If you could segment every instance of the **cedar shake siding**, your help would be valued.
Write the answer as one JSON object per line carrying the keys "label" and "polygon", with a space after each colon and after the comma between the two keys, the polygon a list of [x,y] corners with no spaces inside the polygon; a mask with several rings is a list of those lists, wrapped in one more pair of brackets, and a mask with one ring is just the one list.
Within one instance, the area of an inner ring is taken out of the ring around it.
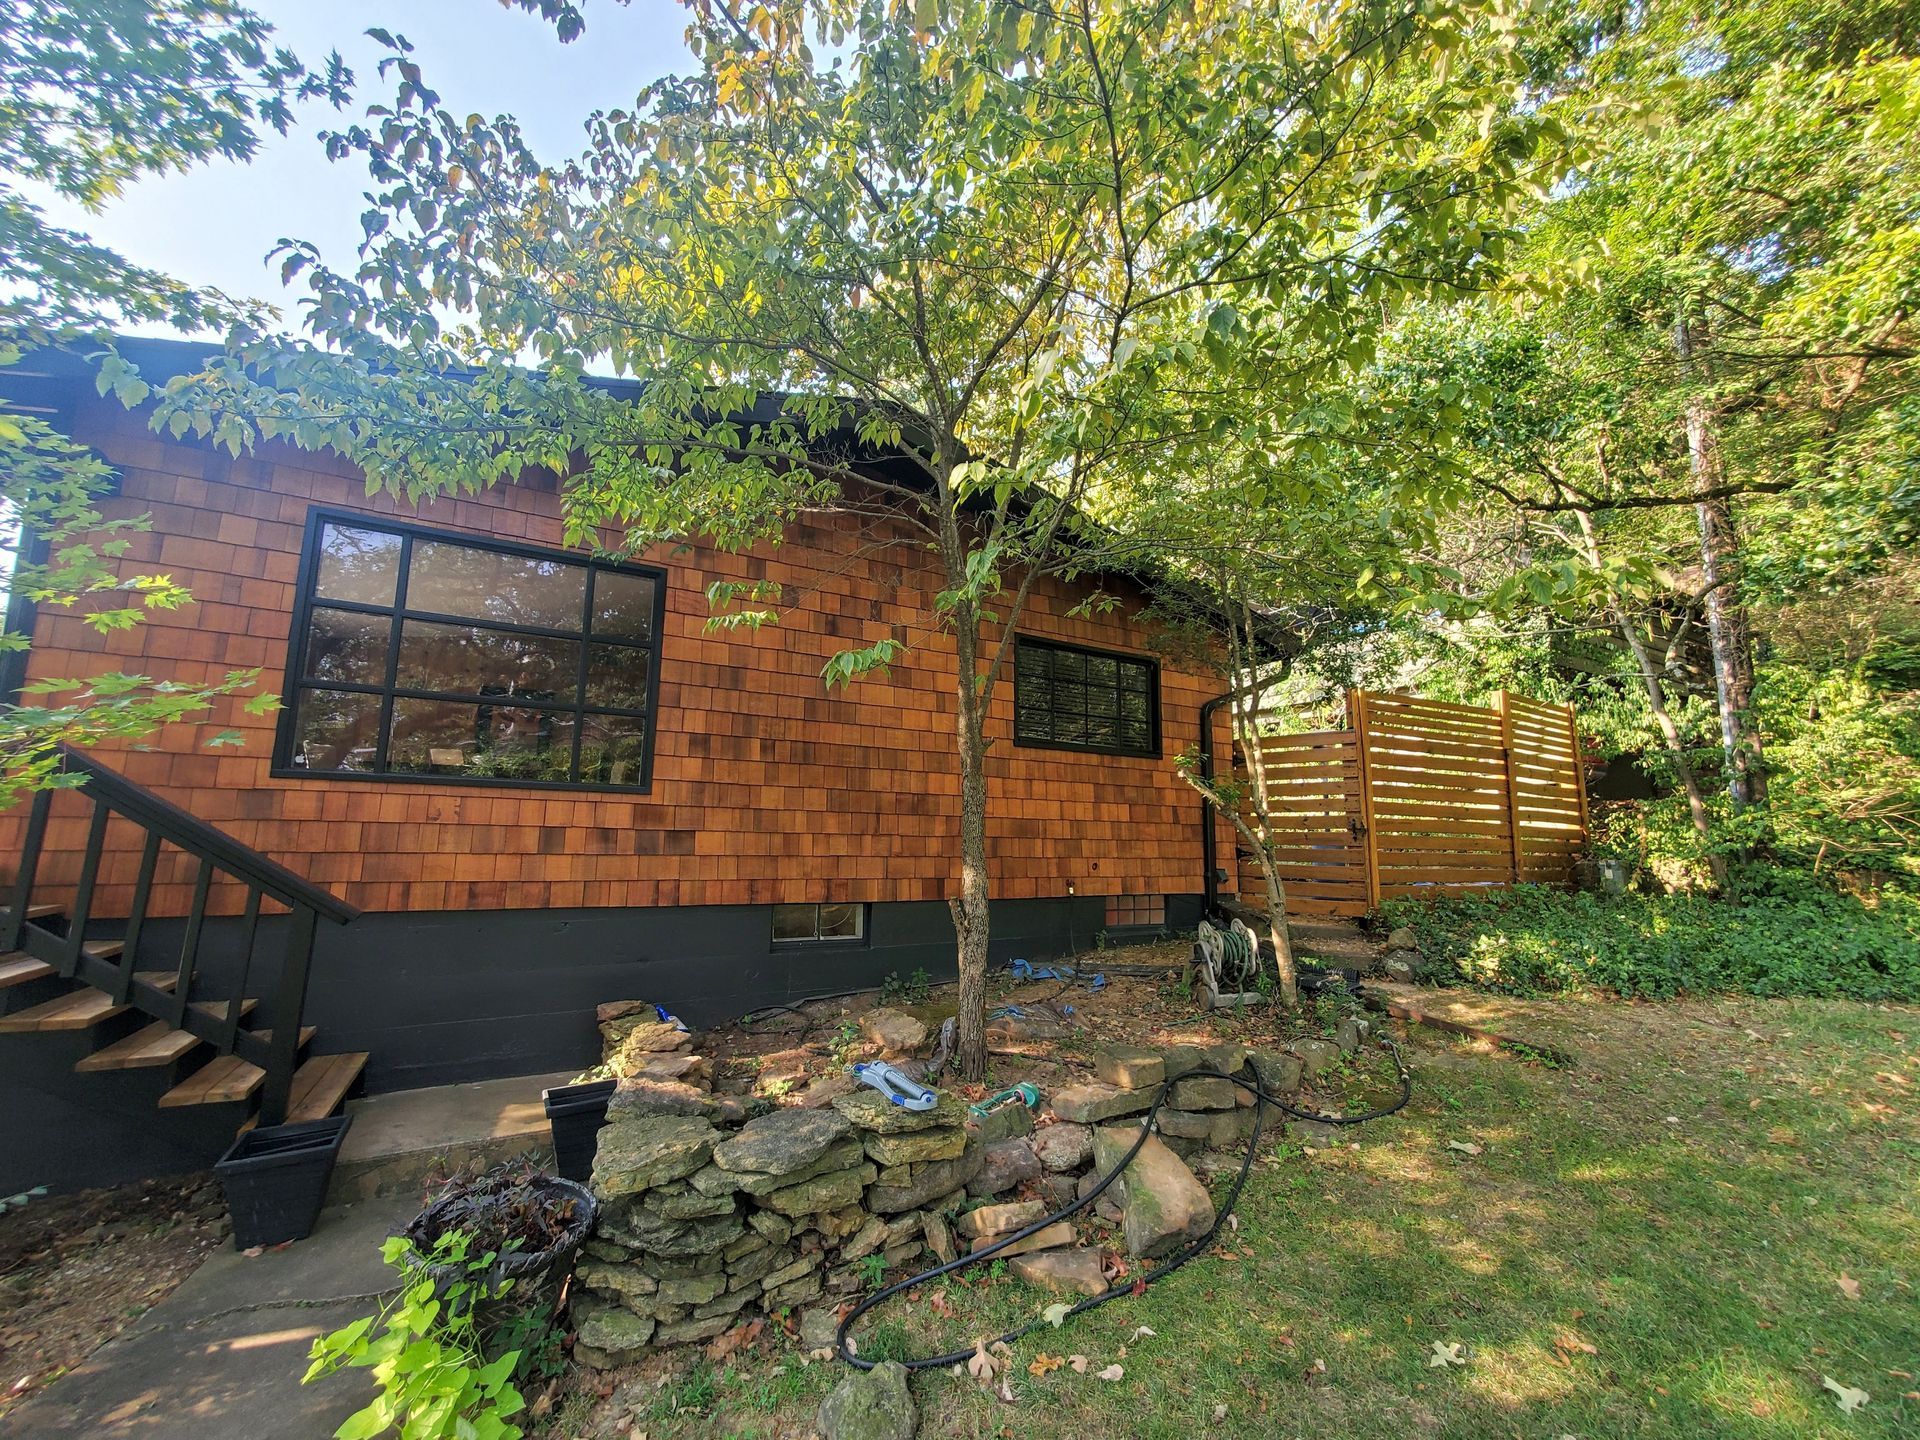
{"label": "cedar shake siding", "polygon": [[[954,751],[953,644],[930,624],[938,570],[906,532],[877,533],[872,523],[828,517],[792,528],[783,544],[733,556],[698,544],[659,547],[636,560],[663,577],[649,780],[645,792],[378,778],[318,778],[275,767],[276,729],[291,717],[251,717],[233,700],[203,722],[162,732],[149,750],[101,750],[107,764],[369,912],[561,911],[827,902],[941,902],[957,888],[958,774]],[[87,395],[73,401],[72,432],[120,471],[108,516],[151,515],[151,532],[133,535],[127,570],[163,570],[193,590],[194,605],[104,638],[56,607],[38,614],[27,677],[63,677],[123,669],[192,683],[259,666],[263,688],[283,693],[303,555],[315,511],[563,551],[559,498],[552,485],[513,485],[415,506],[367,492],[361,473],[336,458],[272,445],[244,458],[153,434],[138,416]],[[1121,604],[1093,617],[1068,614],[1088,589],[1040,582],[1018,628],[1024,636],[1155,661],[1157,714],[1150,753],[1098,753],[1014,740],[1015,675],[1004,670],[991,709],[989,842],[995,900],[1197,893],[1202,887],[1199,800],[1176,774],[1173,757],[1196,741],[1200,707],[1223,682],[1153,660],[1136,593],[1119,581]],[[707,586],[718,580],[763,580],[780,588],[779,623],[756,632],[706,633]],[[892,636],[910,647],[890,671],[828,694],[819,673],[831,654]],[[95,914],[126,914],[138,854],[129,842],[111,851],[102,867]],[[76,871],[84,822],[56,816],[41,874],[54,883]],[[184,912],[191,872],[184,863],[156,877],[154,915]],[[244,745],[209,749],[203,742],[225,729],[240,732]],[[238,910],[236,893],[215,896],[216,913]],[[20,814],[0,818],[17,848]],[[1232,835],[1222,823],[1219,854],[1232,855]],[[1215,752],[1230,746],[1221,714]]]}

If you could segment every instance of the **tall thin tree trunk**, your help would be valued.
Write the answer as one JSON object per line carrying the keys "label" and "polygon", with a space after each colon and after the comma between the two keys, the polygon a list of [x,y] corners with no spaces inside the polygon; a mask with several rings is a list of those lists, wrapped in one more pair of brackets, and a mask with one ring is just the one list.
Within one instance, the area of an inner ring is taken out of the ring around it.
{"label": "tall thin tree trunk", "polygon": [[986,1051],[984,1028],[988,958],[990,893],[986,838],[987,790],[983,703],[977,672],[978,630],[977,611],[956,617],[957,707],[956,725],[961,777],[961,881],[959,894],[948,900],[957,937],[959,982],[956,1060],[960,1079],[974,1083],[985,1077]]}
{"label": "tall thin tree trunk", "polygon": [[[1765,803],[1766,784],[1762,743],[1753,709],[1755,677],[1751,630],[1739,590],[1740,543],[1730,500],[1712,493],[1724,485],[1725,472],[1715,414],[1704,399],[1695,394],[1686,402],[1685,421],[1691,478],[1697,496],[1696,513],[1700,538],[1707,619],[1730,795],[1736,811]],[[1695,326],[1684,317],[1676,324],[1676,353],[1690,369],[1697,363],[1699,344]]]}
{"label": "tall thin tree trunk", "polygon": [[[1711,843],[1711,820],[1697,776],[1667,702],[1659,670],[1633,624],[1620,589],[1608,581],[1609,604],[1615,623],[1628,647],[1645,689],[1650,707],[1687,801],[1691,820],[1704,845]],[[1575,514],[1581,532],[1587,561],[1597,574],[1604,574],[1597,534],[1589,511],[1577,508]],[[1725,858],[1710,853],[1709,864],[1715,885],[1725,884]]]}
{"label": "tall thin tree trunk", "polygon": [[1273,823],[1264,757],[1259,745],[1258,719],[1265,688],[1260,682],[1258,653],[1251,609],[1242,601],[1240,621],[1245,630],[1229,625],[1229,651],[1234,697],[1229,703],[1235,741],[1246,761],[1250,780],[1249,797],[1257,826],[1257,835],[1251,835],[1267,894],[1270,938],[1274,948],[1277,986],[1281,1001],[1290,1008],[1298,1004],[1297,971],[1287,918],[1285,889],[1272,854]]}

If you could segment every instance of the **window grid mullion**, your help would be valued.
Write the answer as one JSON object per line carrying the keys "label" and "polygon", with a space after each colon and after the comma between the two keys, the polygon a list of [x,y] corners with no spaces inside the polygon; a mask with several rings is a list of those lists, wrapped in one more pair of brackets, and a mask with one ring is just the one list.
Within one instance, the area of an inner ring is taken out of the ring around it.
{"label": "window grid mullion", "polygon": [[[403,532],[390,633],[387,661],[383,684],[374,769],[382,773],[389,772],[391,732],[397,684],[397,674],[413,545],[413,535]],[[311,636],[311,626],[309,622],[309,644]]]}
{"label": "window grid mullion", "polygon": [[575,704],[575,719],[569,776],[577,783],[581,780],[589,666],[592,641],[591,629],[595,589],[599,571],[589,565],[583,592]]}

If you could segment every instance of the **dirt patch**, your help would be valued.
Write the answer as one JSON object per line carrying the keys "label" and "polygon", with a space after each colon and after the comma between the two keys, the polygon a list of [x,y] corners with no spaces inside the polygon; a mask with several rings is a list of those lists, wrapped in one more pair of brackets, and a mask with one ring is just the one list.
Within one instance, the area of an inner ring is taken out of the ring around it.
{"label": "dirt patch", "polygon": [[0,1217],[0,1413],[76,1365],[171,1292],[230,1232],[223,1197],[211,1176],[203,1174],[34,1200]]}
{"label": "dirt patch", "polygon": [[[1333,1034],[1341,1017],[1360,1008],[1349,1001],[1332,999],[1296,1012],[1277,1012],[1271,1005],[1206,1013],[1194,1003],[1184,977],[1192,942],[1175,940],[1085,953],[1068,960],[1074,976],[1016,984],[1009,972],[997,971],[988,980],[988,1016],[1014,1011],[997,1037],[990,1017],[991,1049],[984,1085],[954,1084],[950,1072],[942,1082],[971,1101],[1023,1080],[1046,1092],[1090,1078],[1094,1048],[1112,1043],[1155,1047],[1237,1040],[1251,1047],[1279,1047],[1296,1038]],[[859,1033],[858,1017],[881,1004],[908,1010],[935,1031],[956,1009],[956,986],[946,984],[871,992],[766,1011],[706,1033],[701,1050],[714,1061],[716,1091],[786,1099],[870,1054]],[[1025,1038],[1020,1033],[1023,1018],[1039,1022],[1038,1029],[1060,1033]],[[1359,964],[1372,954],[1355,948],[1334,963]],[[1337,1083],[1350,1086],[1352,1076],[1343,1074]]]}

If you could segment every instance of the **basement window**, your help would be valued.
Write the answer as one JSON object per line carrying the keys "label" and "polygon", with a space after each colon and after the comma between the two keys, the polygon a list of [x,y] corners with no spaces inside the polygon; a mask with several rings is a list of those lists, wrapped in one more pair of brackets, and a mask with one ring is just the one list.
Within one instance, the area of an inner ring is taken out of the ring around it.
{"label": "basement window", "polygon": [[1165,896],[1134,894],[1107,896],[1105,911],[1105,925],[1110,929],[1142,927],[1159,928],[1165,925]]}
{"label": "basement window", "polygon": [[1020,638],[1015,642],[1014,733],[1018,745],[1082,750],[1119,755],[1156,757],[1159,752],[1158,665],[1149,659]]}
{"label": "basement window", "polygon": [[312,515],[297,596],[275,770],[276,775],[388,778],[510,786],[646,790],[650,770],[666,577],[656,570],[587,561],[564,552],[501,544],[365,516],[317,511]]}
{"label": "basement window", "polygon": [[773,905],[772,938],[776,944],[822,942],[857,942],[864,939],[865,906],[857,903],[805,903]]}

